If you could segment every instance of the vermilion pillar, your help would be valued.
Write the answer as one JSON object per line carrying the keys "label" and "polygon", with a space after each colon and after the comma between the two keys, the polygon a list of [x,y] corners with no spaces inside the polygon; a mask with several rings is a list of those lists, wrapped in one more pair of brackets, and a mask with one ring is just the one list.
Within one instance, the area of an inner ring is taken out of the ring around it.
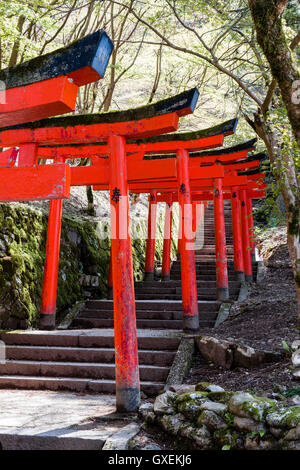
{"label": "vermilion pillar", "polygon": [[110,253],[109,273],[108,271],[108,299],[112,299],[113,297],[113,285],[112,268],[112,257]]}
{"label": "vermilion pillar", "polygon": [[109,136],[110,153],[109,157],[110,171],[111,226],[111,248],[113,283],[114,316],[115,350],[116,404],[118,412],[131,412],[138,409],[140,402],[140,390],[138,356],[136,324],[134,289],[131,240],[129,233],[129,208],[127,178],[127,169],[125,145],[125,138],[121,136]]}
{"label": "vermilion pillar", "polygon": [[216,265],[217,296],[217,300],[226,300],[229,298],[228,277],[227,259],[225,229],[224,211],[223,194],[223,184],[221,178],[216,178],[214,181],[214,212],[215,234]]}
{"label": "vermilion pillar", "polygon": [[56,312],[57,291],[60,245],[61,234],[62,212],[63,202],[61,198],[56,200],[51,200],[49,209],[48,224],[45,258],[44,269],[42,295],[40,317],[40,329],[47,330],[55,329]]}
{"label": "vermilion pillar", "polygon": [[252,199],[247,197],[247,210],[248,222],[249,228],[248,226],[249,232],[250,241],[251,251],[251,259],[253,263],[255,260],[255,250],[254,233],[254,229],[253,212]]}
{"label": "vermilion pillar", "polygon": [[252,274],[251,248],[250,242],[249,231],[248,217],[247,204],[247,199],[246,190],[240,190],[241,214],[242,237],[243,245],[243,254],[244,264],[245,280],[248,282],[252,282],[253,279]]}
{"label": "vermilion pillar", "polygon": [[148,235],[146,247],[145,272],[145,281],[152,281],[154,278],[155,251],[156,231],[156,225],[157,203],[157,191],[153,190],[149,197],[149,202],[148,225]]}
{"label": "vermilion pillar", "polygon": [[171,252],[172,232],[172,197],[170,194],[169,199],[166,203],[165,214],[164,237],[163,251],[162,264],[162,272],[161,277],[162,281],[169,281],[170,279]]}
{"label": "vermilion pillar", "polygon": [[183,330],[199,330],[199,316],[198,309],[197,288],[195,262],[194,244],[194,240],[192,228],[192,206],[190,186],[189,175],[189,168],[188,164],[189,156],[186,150],[182,149],[177,151],[177,170],[178,196],[180,207],[180,213],[182,232],[182,237],[180,243],[181,277],[182,289],[183,323]]}
{"label": "vermilion pillar", "polygon": [[236,276],[239,281],[243,282],[245,279],[244,269],[243,254],[242,233],[241,228],[240,205],[238,187],[233,187],[231,193],[232,218],[233,237],[234,253],[234,267]]}

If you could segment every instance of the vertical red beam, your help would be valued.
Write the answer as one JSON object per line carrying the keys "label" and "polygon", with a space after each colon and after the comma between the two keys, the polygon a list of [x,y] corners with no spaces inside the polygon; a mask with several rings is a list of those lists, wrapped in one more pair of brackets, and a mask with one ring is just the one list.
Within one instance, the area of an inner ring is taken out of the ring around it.
{"label": "vertical red beam", "polygon": [[161,277],[162,281],[169,281],[170,279],[171,252],[172,234],[172,195],[169,195],[168,200],[166,203],[165,213],[164,236],[163,252],[162,263],[162,272]]}
{"label": "vertical red beam", "polygon": [[199,330],[199,315],[198,310],[197,287],[195,262],[194,241],[192,226],[192,205],[188,164],[189,156],[188,151],[181,149],[177,151],[177,172],[178,196],[181,212],[180,214],[182,231],[182,237],[180,243],[181,277],[182,289],[183,323],[183,330]]}
{"label": "vertical red beam", "polygon": [[252,199],[248,197],[247,198],[247,209],[249,229],[249,233],[251,250],[251,258],[252,262],[255,262],[255,251],[254,232],[254,227],[253,212]]}
{"label": "vertical red beam", "polygon": [[[62,212],[63,204],[63,199],[50,200],[46,247],[44,267],[41,306],[40,315],[40,329],[45,330],[51,330],[55,328],[57,295],[57,289],[59,266],[60,243],[61,237]],[[57,159],[57,162],[63,162],[63,159]]]}
{"label": "vertical red beam", "polygon": [[111,251],[110,254],[110,261],[109,265],[108,280],[108,299],[112,299],[113,297],[113,283],[112,266],[112,260]]}
{"label": "vertical red beam", "polygon": [[111,205],[111,231],[112,235],[111,246],[113,285],[114,317],[115,347],[116,404],[118,412],[132,412],[138,409],[140,402],[140,390],[138,356],[134,288],[131,239],[129,233],[129,209],[126,154],[124,136],[109,136],[110,191]]}
{"label": "vertical red beam", "polygon": [[146,247],[145,272],[144,281],[153,281],[154,277],[155,253],[156,229],[157,202],[157,191],[153,190],[150,195],[149,198],[148,226],[148,235]]}
{"label": "vertical red beam", "polygon": [[243,245],[243,254],[244,264],[245,280],[248,282],[252,282],[253,278],[252,273],[251,250],[250,240],[249,233],[248,214],[247,207],[247,199],[246,190],[240,190],[241,214],[242,237]]}
{"label": "vertical red beam", "polygon": [[57,288],[59,264],[60,241],[61,237],[62,205],[62,199],[57,200],[51,200],[50,204],[48,220],[48,226],[45,257],[43,281],[42,295],[40,317],[40,329],[46,330],[50,330],[55,328],[57,294]]}
{"label": "vertical red beam", "polygon": [[217,300],[226,300],[229,298],[228,277],[227,259],[225,229],[224,211],[223,194],[223,184],[221,178],[216,178],[214,181],[214,211],[215,233],[216,266],[217,295]]}
{"label": "vertical red beam", "polygon": [[245,281],[244,267],[243,254],[243,250],[241,226],[240,205],[239,196],[239,192],[237,187],[233,187],[231,193],[232,218],[233,237],[234,253],[234,267],[237,280],[241,281],[241,282]]}

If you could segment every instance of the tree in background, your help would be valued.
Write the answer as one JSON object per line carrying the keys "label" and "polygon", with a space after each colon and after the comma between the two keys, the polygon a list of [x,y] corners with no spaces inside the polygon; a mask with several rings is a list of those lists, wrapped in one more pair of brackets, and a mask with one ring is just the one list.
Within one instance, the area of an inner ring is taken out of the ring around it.
{"label": "tree in background", "polygon": [[[158,0],[142,18],[131,5],[131,14],[149,29],[154,37],[159,38],[159,44],[194,58],[208,71],[214,70],[227,84],[229,94],[235,94],[237,103],[236,113],[244,117],[246,121],[262,140],[267,150],[274,174],[283,197],[287,216],[287,232],[289,252],[295,279],[298,303],[299,321],[300,325],[300,283],[299,196],[299,150],[295,136],[298,136],[299,124],[299,106],[292,103],[293,83],[299,76],[292,58],[293,51],[297,52],[300,40],[299,27],[299,6],[293,1],[249,0],[249,3],[260,5],[259,17],[267,17],[262,10],[270,8],[267,26],[261,21],[260,40],[256,38],[256,26],[252,19],[250,9],[247,0],[238,0],[230,2],[221,0],[213,0],[209,2],[201,0]],[[264,47],[260,44],[261,40],[273,58],[273,68],[264,57]],[[128,6],[128,0],[110,0],[115,4]],[[282,26],[281,17],[287,11],[287,25]],[[287,75],[290,71],[291,75],[284,85],[282,81],[282,75]],[[284,73],[278,63],[281,56],[284,60]],[[282,96],[277,89],[280,81],[282,89]],[[272,54],[272,40],[277,41]],[[288,122],[293,114],[293,126]],[[266,37],[271,38],[269,44]]]}

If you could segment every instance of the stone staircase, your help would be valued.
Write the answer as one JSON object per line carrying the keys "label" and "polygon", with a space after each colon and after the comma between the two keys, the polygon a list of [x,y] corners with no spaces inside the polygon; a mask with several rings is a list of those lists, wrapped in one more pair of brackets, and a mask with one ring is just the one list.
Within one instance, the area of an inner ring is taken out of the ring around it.
{"label": "stone staircase", "polygon": [[[181,296],[181,273],[180,260],[176,260],[172,264],[170,281],[156,281],[138,282],[135,286],[136,307],[137,327],[155,329],[182,329]],[[216,273],[215,258],[213,206],[211,202],[207,207],[205,214],[203,229],[200,227],[196,236],[195,244],[196,250],[195,254],[196,262],[197,285],[199,314],[199,328],[213,327],[217,318],[220,306],[220,302],[216,300]],[[88,301],[71,326],[78,328],[113,328],[113,302],[105,300]],[[224,206],[228,259],[230,298],[235,301],[239,293],[240,283],[235,278],[233,263],[233,252],[231,210],[230,201],[225,201]]]}
{"label": "stone staircase", "polygon": [[[8,332],[0,334],[0,339],[6,343],[7,364],[0,364],[0,388],[9,388],[63,390],[90,393],[115,393],[115,380],[113,314],[113,300],[88,300],[72,324],[70,329],[50,332],[33,331]],[[136,309],[141,389],[147,396],[156,395],[164,386],[181,339],[182,317],[180,260],[175,260],[172,265],[170,282],[157,281],[137,283],[135,287],[136,297]],[[213,208],[210,203],[207,208],[204,226],[204,243],[202,247],[200,230],[196,237],[196,265],[200,328],[213,327],[221,304],[216,299],[216,275],[214,245]],[[229,275],[230,299],[236,299],[241,284],[235,280],[233,268],[233,257],[230,204],[225,203],[225,214]]]}
{"label": "stone staircase", "polygon": [[[6,345],[6,364],[0,364],[0,388],[10,388],[60,390],[91,393],[93,392],[115,394],[114,333],[111,329],[100,330],[94,329],[85,331],[77,330],[44,332],[40,331],[22,331],[1,333],[0,338]],[[148,330],[138,331],[138,339],[141,389],[148,396],[155,395],[163,389],[180,342],[180,335],[176,333],[167,335],[163,332],[152,332]]]}

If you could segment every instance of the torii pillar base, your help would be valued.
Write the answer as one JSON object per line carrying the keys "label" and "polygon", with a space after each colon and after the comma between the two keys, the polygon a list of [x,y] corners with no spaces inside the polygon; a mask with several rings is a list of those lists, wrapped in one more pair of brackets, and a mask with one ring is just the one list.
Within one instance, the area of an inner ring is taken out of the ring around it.
{"label": "torii pillar base", "polygon": [[241,282],[245,282],[245,275],[243,271],[235,271],[235,276],[237,281]]}
{"label": "torii pillar base", "polygon": [[154,281],[154,272],[145,272],[144,275],[144,282],[149,282]]}
{"label": "torii pillar base", "polygon": [[47,315],[48,314],[44,314],[40,316],[39,329],[41,330],[50,331],[55,329],[56,327],[55,314],[51,314]]}

